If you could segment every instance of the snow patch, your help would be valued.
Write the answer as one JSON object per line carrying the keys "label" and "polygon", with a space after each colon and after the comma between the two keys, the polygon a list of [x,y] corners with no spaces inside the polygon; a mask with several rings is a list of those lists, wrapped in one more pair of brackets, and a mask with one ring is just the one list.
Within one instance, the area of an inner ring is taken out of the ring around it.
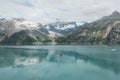
{"label": "snow patch", "polygon": [[38,29],[39,27],[38,28],[39,24],[34,22],[28,21],[24,21],[22,22],[16,22],[15,25],[16,27],[14,28],[19,29]]}
{"label": "snow patch", "polygon": [[46,29],[49,30],[50,30],[50,26],[46,26]]}
{"label": "snow patch", "polygon": [[62,34],[56,33],[52,31],[49,31],[49,35],[48,36],[52,38],[56,37],[57,36],[64,36]]}
{"label": "snow patch", "polygon": [[74,28],[77,26],[73,25],[67,25],[61,26],[57,25],[55,28],[59,30],[64,30]]}

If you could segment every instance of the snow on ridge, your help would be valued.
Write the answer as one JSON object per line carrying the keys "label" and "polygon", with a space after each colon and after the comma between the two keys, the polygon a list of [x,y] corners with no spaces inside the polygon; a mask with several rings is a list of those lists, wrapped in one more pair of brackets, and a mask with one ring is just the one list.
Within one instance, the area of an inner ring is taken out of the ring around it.
{"label": "snow on ridge", "polygon": [[31,21],[23,21],[23,23],[21,24],[23,24],[30,28],[34,28],[39,26],[39,24]]}
{"label": "snow on ridge", "polygon": [[34,29],[39,28],[39,23],[31,21],[28,21],[23,18],[9,18],[5,19],[13,23],[14,24],[16,29],[26,29],[26,28],[30,29]]}
{"label": "snow on ridge", "polygon": [[73,24],[68,24],[70,25],[65,25],[62,27],[58,25],[55,27],[56,29],[60,30],[64,30],[73,28],[77,27]]}
{"label": "snow on ridge", "polygon": [[22,21],[24,22],[17,21],[15,24],[16,27],[14,28],[19,29],[38,29],[39,27],[38,28],[39,24],[31,21]]}
{"label": "snow on ridge", "polygon": [[76,26],[72,24],[73,25],[66,25],[62,28],[60,29],[64,30],[70,28],[68,29],[73,28],[77,27]]}

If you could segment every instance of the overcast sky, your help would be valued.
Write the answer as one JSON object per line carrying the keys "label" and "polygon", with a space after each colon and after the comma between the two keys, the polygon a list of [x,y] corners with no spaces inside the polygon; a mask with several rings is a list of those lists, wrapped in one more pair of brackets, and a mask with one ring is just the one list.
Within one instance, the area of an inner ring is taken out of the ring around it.
{"label": "overcast sky", "polygon": [[18,17],[26,18],[26,19],[30,20],[44,23],[53,22],[59,19],[61,21],[74,21],[81,22],[83,21],[90,22],[100,18],[103,16],[111,14],[114,11],[120,11],[120,0],[0,0],[0,18]]}

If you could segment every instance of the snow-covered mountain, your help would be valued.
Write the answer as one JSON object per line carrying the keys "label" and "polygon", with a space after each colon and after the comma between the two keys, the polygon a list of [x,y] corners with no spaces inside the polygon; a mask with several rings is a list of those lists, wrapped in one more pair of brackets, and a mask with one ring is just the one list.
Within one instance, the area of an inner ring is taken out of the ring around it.
{"label": "snow-covered mountain", "polygon": [[[4,19],[0,19],[0,43],[7,43],[18,44],[22,44],[28,42],[27,44],[35,42],[42,41],[44,39],[48,38],[47,34],[48,35],[49,34],[46,28],[44,28],[44,26],[42,24],[34,22],[28,21],[22,18],[12,18],[8,19],[2,18]],[[28,40],[29,38],[29,42]]]}
{"label": "snow-covered mountain", "polygon": [[45,25],[45,28],[48,30],[49,34],[50,37],[59,36],[63,36],[68,35],[72,33],[78,29],[80,28],[77,24],[76,22],[54,22],[56,23],[51,23],[47,25]]}
{"label": "snow-covered mountain", "polygon": [[29,21],[23,18],[8,18],[10,19],[2,18],[4,19],[0,19],[0,43],[3,44],[27,44],[36,43],[40,42],[38,43],[50,42],[51,40],[51,38],[59,37],[61,36],[65,36],[70,34],[74,32],[79,29],[79,26],[75,23],[77,22],[59,22],[51,23],[47,25],[43,25],[40,23]]}

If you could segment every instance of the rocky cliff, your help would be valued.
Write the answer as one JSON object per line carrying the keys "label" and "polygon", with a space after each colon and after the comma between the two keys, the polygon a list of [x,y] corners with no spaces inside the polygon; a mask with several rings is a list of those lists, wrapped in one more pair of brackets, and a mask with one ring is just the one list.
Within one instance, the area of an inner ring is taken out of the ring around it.
{"label": "rocky cliff", "polygon": [[65,37],[61,37],[56,39],[56,42],[62,44],[60,43],[65,44],[69,44],[67,43],[72,44],[120,44],[120,13],[116,11],[111,14],[112,15],[106,16],[100,19],[90,23],[86,25],[82,25],[79,30],[70,35]]}

